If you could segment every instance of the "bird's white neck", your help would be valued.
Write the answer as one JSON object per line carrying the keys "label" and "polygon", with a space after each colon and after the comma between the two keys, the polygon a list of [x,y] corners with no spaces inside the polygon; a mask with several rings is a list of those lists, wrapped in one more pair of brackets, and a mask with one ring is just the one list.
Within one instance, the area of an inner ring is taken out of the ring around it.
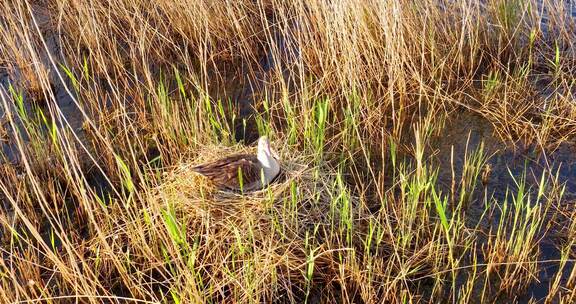
{"label": "bird's white neck", "polygon": [[262,151],[258,151],[257,158],[261,165],[264,172],[264,183],[268,183],[272,181],[280,171],[280,166],[277,160],[265,150],[260,150]]}

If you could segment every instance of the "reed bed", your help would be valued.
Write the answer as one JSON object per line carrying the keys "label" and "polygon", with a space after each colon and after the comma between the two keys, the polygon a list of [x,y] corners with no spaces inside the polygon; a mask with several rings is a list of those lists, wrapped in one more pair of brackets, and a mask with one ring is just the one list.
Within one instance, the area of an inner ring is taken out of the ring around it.
{"label": "reed bed", "polygon": [[[528,167],[523,175],[512,175],[505,197],[495,197],[490,186],[492,156],[480,144],[466,149],[461,166],[434,162],[435,138],[447,132],[446,121],[461,112],[475,113],[493,127],[503,147],[535,147],[544,154],[574,143],[576,131],[575,83],[575,19],[562,1],[374,1],[274,0],[232,1],[25,0],[0,2],[0,115],[0,140],[5,146],[0,167],[0,303],[316,303],[531,302],[534,289],[546,285],[545,302],[572,303],[575,297],[574,238],[576,227],[573,200],[556,170],[549,166],[536,177]],[[280,153],[283,172],[278,182],[255,193],[231,193],[220,191],[189,169],[195,164],[234,152],[251,151],[251,139],[266,134]],[[542,270],[552,264],[558,269],[547,284],[539,282]],[[440,169],[452,168],[451,185],[439,185]],[[558,252],[558,259],[543,259],[543,246],[550,243]]]}

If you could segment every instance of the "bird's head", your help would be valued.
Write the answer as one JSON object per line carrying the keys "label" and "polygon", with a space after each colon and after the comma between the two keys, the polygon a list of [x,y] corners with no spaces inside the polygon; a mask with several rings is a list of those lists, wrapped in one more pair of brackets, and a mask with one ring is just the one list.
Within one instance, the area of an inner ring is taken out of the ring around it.
{"label": "bird's head", "polygon": [[263,136],[259,138],[258,145],[258,153],[259,159],[261,156],[272,157],[276,159],[279,160],[279,157],[277,153],[270,147],[270,143],[268,138],[265,136]]}

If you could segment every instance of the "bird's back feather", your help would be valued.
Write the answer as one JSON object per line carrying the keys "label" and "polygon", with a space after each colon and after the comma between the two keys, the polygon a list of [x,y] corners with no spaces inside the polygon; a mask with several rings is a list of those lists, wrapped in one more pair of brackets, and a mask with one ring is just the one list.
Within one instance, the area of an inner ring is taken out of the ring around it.
{"label": "bird's back feather", "polygon": [[[261,184],[261,167],[258,160],[255,155],[245,154],[238,154],[194,167],[193,166],[192,170],[209,178],[212,182],[218,186],[230,189],[238,190],[242,188],[244,190],[251,190],[260,186]],[[240,172],[242,177],[240,181]]]}

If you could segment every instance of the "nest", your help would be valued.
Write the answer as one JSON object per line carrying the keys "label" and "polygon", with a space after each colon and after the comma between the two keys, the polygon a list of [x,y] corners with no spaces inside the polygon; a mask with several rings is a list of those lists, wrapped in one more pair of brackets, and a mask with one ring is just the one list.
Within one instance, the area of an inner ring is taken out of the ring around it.
{"label": "nest", "polygon": [[[188,243],[197,243],[197,271],[205,274],[203,285],[210,285],[213,293],[205,296],[220,300],[232,290],[237,290],[233,294],[244,290],[244,283],[229,281],[229,276],[242,277],[243,263],[248,262],[256,273],[261,291],[270,290],[270,286],[283,286],[283,293],[302,288],[306,283],[305,274],[310,251],[313,247],[316,254],[314,277],[318,281],[328,283],[339,273],[330,245],[322,241],[323,237],[318,233],[318,240],[312,240],[316,231],[327,231],[334,226],[334,205],[337,171],[321,165],[313,156],[293,153],[285,149],[280,151],[282,171],[276,181],[263,190],[246,193],[237,193],[219,190],[204,177],[190,170],[195,164],[216,159],[224,155],[235,153],[253,153],[253,149],[236,147],[230,148],[208,146],[192,161],[185,161],[166,174],[163,182],[148,199],[149,208],[172,209],[181,226],[185,226]],[[230,269],[237,269],[240,273],[229,274]]]}

